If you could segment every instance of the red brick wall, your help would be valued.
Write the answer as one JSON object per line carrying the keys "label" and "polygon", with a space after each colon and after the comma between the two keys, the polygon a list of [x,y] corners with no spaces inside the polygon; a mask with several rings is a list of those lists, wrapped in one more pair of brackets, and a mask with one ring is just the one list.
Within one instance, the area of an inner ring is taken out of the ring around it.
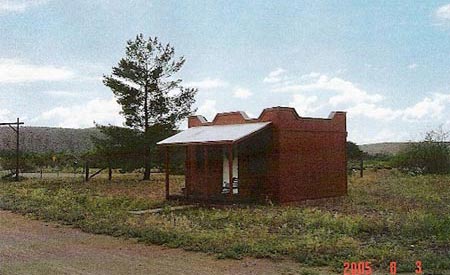
{"label": "red brick wall", "polygon": [[[206,146],[200,145],[195,145],[191,146],[188,146],[188,150],[186,158],[186,188],[187,194],[193,197],[201,199],[209,199],[220,194],[222,187],[222,146],[218,145],[210,145]],[[207,151],[207,157],[205,160],[205,148]],[[198,157],[202,159],[200,162],[197,161]]]}
{"label": "red brick wall", "polygon": [[195,115],[196,116],[189,116],[188,119],[188,128],[204,125],[202,124],[206,123],[206,119],[202,116],[199,116]]}
{"label": "red brick wall", "polygon": [[240,183],[239,190],[239,195],[242,199],[249,198],[256,200],[264,200],[269,191],[270,187],[267,183],[268,181],[267,173],[271,163],[270,154],[272,146],[272,129],[268,128],[258,134],[243,141],[238,145],[239,159],[239,179]]}
{"label": "red brick wall", "polygon": [[298,116],[294,109],[288,108],[273,108],[264,110],[260,117],[260,121],[272,121],[277,137],[274,143],[274,153],[278,166],[273,168],[279,170],[273,173],[271,181],[276,192],[273,198],[280,202],[289,202],[315,198],[345,195],[347,188],[346,157],[346,122],[345,113],[341,112],[335,113],[328,119],[302,118]]}
{"label": "red brick wall", "polygon": [[[218,114],[212,122],[206,122],[203,117],[189,117],[189,127],[212,125],[235,124],[268,121],[272,122],[271,129],[271,146],[267,153],[267,171],[263,177],[252,176],[247,168],[249,158],[244,155],[240,156],[240,179],[247,181],[247,185],[242,181],[242,191],[239,197],[265,197],[278,202],[292,202],[307,199],[345,195],[347,191],[346,152],[346,114],[342,112],[332,113],[328,119],[299,117],[293,108],[281,107],[265,109],[257,119],[250,119],[240,112]],[[218,166],[207,172],[196,167],[194,149],[188,149],[187,159],[189,194],[200,194],[205,198],[211,197],[213,192],[217,192],[217,180],[221,186],[222,167],[220,150],[212,150],[210,154],[220,154],[220,158],[214,156],[208,163],[208,167]],[[255,190],[259,190],[261,194],[255,194]],[[200,146],[188,146],[194,148]],[[265,182],[261,185],[261,179]]]}
{"label": "red brick wall", "polygon": [[291,130],[289,131],[281,131],[280,146],[279,185],[279,201],[284,202],[295,201],[312,198],[317,198],[342,195],[346,194],[346,172],[345,145],[345,135],[337,133],[309,132]]}

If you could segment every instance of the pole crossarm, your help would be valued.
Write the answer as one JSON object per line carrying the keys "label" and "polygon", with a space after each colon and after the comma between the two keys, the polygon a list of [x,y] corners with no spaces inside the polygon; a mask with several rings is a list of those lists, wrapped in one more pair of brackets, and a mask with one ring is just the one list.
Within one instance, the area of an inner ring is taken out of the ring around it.
{"label": "pole crossarm", "polygon": [[0,126],[11,125],[18,125],[16,124],[22,125],[25,123],[23,122],[18,122],[20,123],[14,122],[10,122],[6,123],[0,123]]}

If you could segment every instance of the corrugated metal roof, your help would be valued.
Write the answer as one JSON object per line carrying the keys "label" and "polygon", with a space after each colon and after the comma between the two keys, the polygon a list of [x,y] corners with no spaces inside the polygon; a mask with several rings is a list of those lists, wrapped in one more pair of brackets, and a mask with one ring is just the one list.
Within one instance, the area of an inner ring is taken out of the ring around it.
{"label": "corrugated metal roof", "polygon": [[203,126],[188,128],[188,129],[157,143],[159,145],[166,145],[200,143],[231,143],[239,140],[268,126],[272,122],[259,122],[257,123],[234,124],[228,125],[221,125]]}

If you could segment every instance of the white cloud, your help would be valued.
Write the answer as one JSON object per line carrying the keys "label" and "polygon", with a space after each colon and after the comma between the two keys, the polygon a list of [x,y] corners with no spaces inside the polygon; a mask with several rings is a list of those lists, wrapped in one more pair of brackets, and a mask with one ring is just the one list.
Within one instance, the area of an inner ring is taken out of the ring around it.
{"label": "white cloud", "polygon": [[450,4],[445,4],[447,5],[440,6],[435,12],[435,17],[440,20],[445,21],[446,21],[450,20]]}
{"label": "white cloud", "polygon": [[379,130],[374,134],[368,134],[358,129],[353,128],[349,130],[348,139],[349,140],[355,141],[359,144],[366,144],[384,142],[388,141],[393,142],[399,142],[403,141],[412,140],[408,133],[395,131],[389,128],[383,128]]}
{"label": "white cloud", "polygon": [[40,5],[44,4],[48,2],[48,0],[0,0],[0,13],[3,12],[23,12],[27,9],[31,7]]}
{"label": "white cloud", "polygon": [[449,106],[450,102],[450,94],[445,94],[437,93],[432,95],[432,97],[426,97],[421,101],[410,107],[406,108],[403,112],[403,118],[407,120],[417,120],[427,118],[425,117],[432,118],[442,118],[442,115],[447,106]]}
{"label": "white cloud", "polygon": [[312,73],[302,75],[300,78],[304,80],[309,79],[313,79],[318,77],[322,74],[315,72],[310,72]]}
{"label": "white cloud", "polygon": [[254,94],[248,89],[243,88],[239,87],[238,87],[234,89],[233,94],[234,97],[244,99],[248,98]]}
{"label": "white cloud", "polygon": [[269,73],[269,75],[264,78],[263,81],[263,82],[270,83],[275,83],[279,82],[283,80],[283,74],[287,73],[285,72],[287,71],[281,68],[278,68],[273,71]]}
{"label": "white cloud", "polygon": [[[288,106],[295,107],[298,113],[303,116],[322,116],[332,111],[340,110],[348,112],[349,139],[367,143],[389,141],[403,141],[411,139],[411,134],[421,125],[428,128],[435,127],[431,125],[445,123],[450,115],[450,93],[437,93],[426,96],[417,102],[406,106],[392,106],[382,94],[367,90],[359,85],[346,79],[334,75],[330,76],[325,74],[313,72],[299,76],[284,75],[282,81],[270,83],[269,87],[273,93],[288,93],[293,94]],[[413,62],[407,68],[413,70],[419,66]]]}
{"label": "white cloud", "polygon": [[216,100],[206,99],[199,107],[197,113],[204,116],[209,120],[212,120],[218,112],[216,105],[217,104]]}
{"label": "white cloud", "polygon": [[383,96],[379,94],[371,94],[366,91],[361,89],[351,82],[344,80],[340,78],[332,78],[329,82],[325,84],[324,88],[334,91],[338,92],[339,94],[334,96],[329,99],[329,103],[333,106],[338,106],[336,105],[343,104],[354,103],[356,104],[369,102],[372,103],[380,102],[383,98]]}
{"label": "white cloud", "polygon": [[[362,116],[378,120],[391,121],[395,119],[401,119],[405,121],[414,121],[434,119],[442,119],[445,112],[450,110],[450,94],[435,94],[422,100],[411,106],[403,108],[391,108],[384,105],[384,98],[381,94],[369,92],[350,81],[337,77],[330,77],[326,75],[313,72],[299,77],[298,79],[289,78],[290,80],[272,85],[272,92],[289,92],[294,94],[289,105],[295,107],[301,115],[310,115],[319,110],[340,110],[347,111],[349,117],[356,118]],[[319,101],[317,95],[321,95],[321,100]],[[309,96],[304,94],[309,92]]]}
{"label": "white cloud", "polygon": [[211,78],[205,78],[204,80],[198,81],[187,82],[182,86],[188,87],[192,87],[197,88],[201,90],[203,89],[204,90],[212,89],[224,87],[228,85],[228,83],[220,79],[216,78],[215,79]]}
{"label": "white cloud", "polygon": [[323,74],[312,73],[300,77],[301,81],[297,84],[291,84],[278,86],[273,88],[272,91],[277,92],[306,92],[329,91],[337,93],[330,97],[328,101],[331,106],[335,106],[352,103],[356,104],[363,103],[373,103],[381,101],[384,98],[379,94],[371,94],[360,88],[356,84],[338,77],[329,77]]}
{"label": "white cloud", "polygon": [[411,63],[413,64],[408,65],[408,69],[413,70],[414,70],[419,66],[415,63]]}
{"label": "white cloud", "polygon": [[38,65],[27,63],[17,59],[6,59],[2,58],[4,59],[0,59],[0,83],[21,83],[25,82],[46,81],[59,81],[71,79],[75,76],[75,73],[67,68],[63,67],[57,67],[49,65]]}
{"label": "white cloud", "polygon": [[450,94],[444,94],[436,93],[430,97],[426,97],[420,101],[413,105],[405,108],[394,109],[382,106],[378,103],[360,103],[343,109],[348,112],[349,117],[353,118],[362,115],[371,118],[381,120],[387,120],[402,119],[405,121],[414,121],[416,122],[429,120],[442,119],[446,111],[450,111],[447,107],[450,106]]}
{"label": "white cloud", "polygon": [[307,96],[300,94],[296,94],[294,95],[293,96],[293,101],[289,102],[289,106],[294,107],[297,111],[299,115],[304,116],[308,116],[312,114],[314,112],[321,108],[321,105],[317,103],[319,97],[315,96]]}
{"label": "white cloud", "polygon": [[392,120],[397,118],[402,115],[402,110],[393,110],[393,109],[381,106],[377,106],[376,104],[370,103],[363,103],[365,102],[348,107],[343,110],[347,111],[350,118],[354,118],[360,116],[364,116],[370,118],[381,120]]}
{"label": "white cloud", "polygon": [[89,101],[84,105],[76,105],[64,107],[62,106],[54,108],[41,114],[40,116],[36,118],[36,121],[45,120],[52,120],[58,127],[75,128],[94,127],[94,122],[102,124],[122,125],[124,121],[123,117],[119,113],[121,108],[114,98],[108,99],[101,99],[97,98]]}

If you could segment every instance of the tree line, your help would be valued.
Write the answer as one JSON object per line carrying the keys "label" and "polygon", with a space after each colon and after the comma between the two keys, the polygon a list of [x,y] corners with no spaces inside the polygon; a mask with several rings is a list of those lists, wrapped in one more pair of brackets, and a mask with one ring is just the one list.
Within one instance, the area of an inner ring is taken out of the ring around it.
{"label": "tree line", "polygon": [[383,167],[396,168],[401,171],[412,175],[427,174],[450,174],[450,151],[449,132],[445,131],[441,126],[438,129],[429,131],[425,134],[422,140],[417,142],[411,142],[404,148],[394,155],[380,154],[374,155],[370,155],[360,150],[358,146],[352,142],[347,142],[347,158],[350,164],[360,161],[361,159],[370,163],[383,163]]}

